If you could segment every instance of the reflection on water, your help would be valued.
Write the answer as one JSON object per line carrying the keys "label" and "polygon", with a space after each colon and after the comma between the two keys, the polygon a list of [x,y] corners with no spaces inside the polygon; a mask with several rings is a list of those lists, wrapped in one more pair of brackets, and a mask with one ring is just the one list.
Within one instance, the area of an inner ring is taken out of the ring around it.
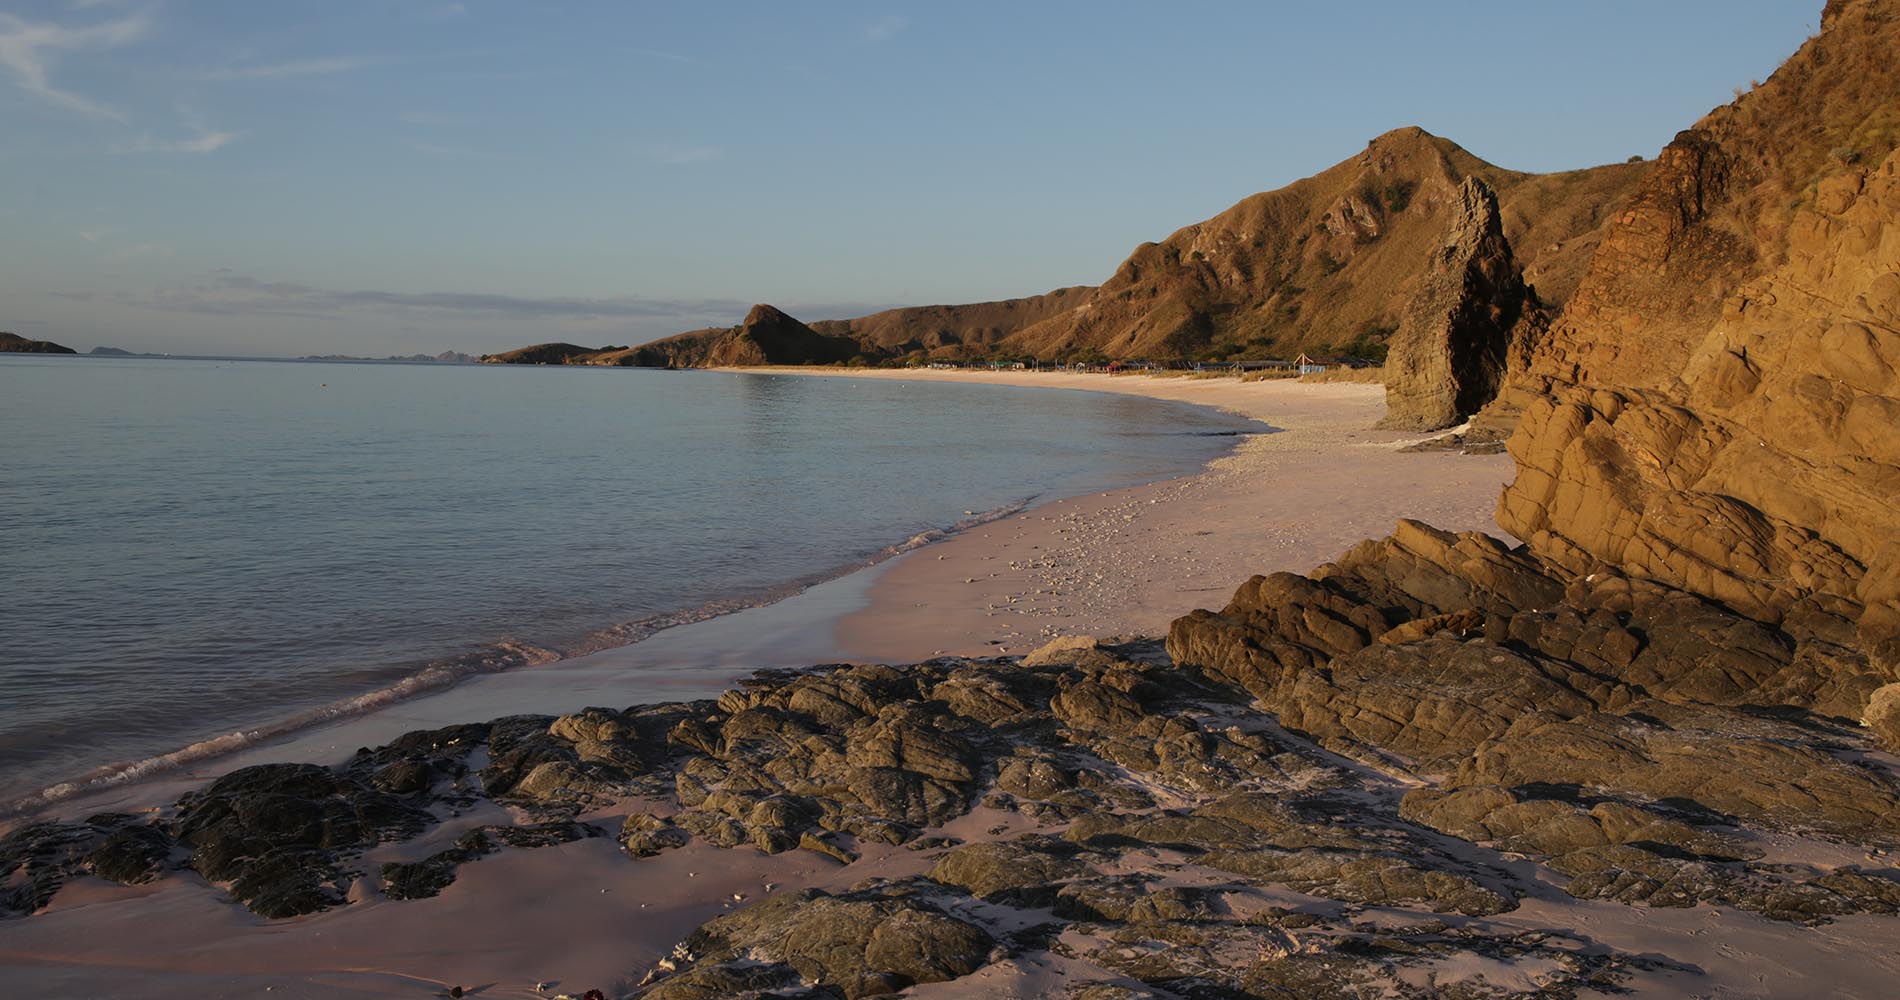
{"label": "reflection on water", "polygon": [[479,671],[566,649],[600,628],[773,589],[965,516],[1040,494],[1070,494],[1190,471],[1231,442],[1182,434],[1240,427],[1227,417],[1126,397],[1047,390],[742,374],[493,366],[370,365],[5,356],[0,362],[0,579],[7,581],[7,607],[0,614],[0,797],[99,765],[171,750],[210,734],[254,726],[410,677],[427,665]]}

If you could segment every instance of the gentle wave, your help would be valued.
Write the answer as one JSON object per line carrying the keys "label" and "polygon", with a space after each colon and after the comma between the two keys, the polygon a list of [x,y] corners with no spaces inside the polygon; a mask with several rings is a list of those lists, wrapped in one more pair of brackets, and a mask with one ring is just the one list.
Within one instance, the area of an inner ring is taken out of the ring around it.
{"label": "gentle wave", "polygon": [[416,696],[443,690],[471,677],[525,667],[544,665],[642,641],[664,630],[769,605],[943,539],[1021,512],[1038,498],[1033,496],[991,510],[974,513],[944,528],[931,529],[881,549],[869,556],[795,579],[761,591],[719,599],[678,611],[650,616],[596,630],[561,651],[507,638],[470,653],[437,661],[390,684],[257,727],[223,734],[166,753],[131,762],[105,766],[0,805],[0,819],[10,819],[35,812],[81,795],[149,778],[341,719],[363,715]]}

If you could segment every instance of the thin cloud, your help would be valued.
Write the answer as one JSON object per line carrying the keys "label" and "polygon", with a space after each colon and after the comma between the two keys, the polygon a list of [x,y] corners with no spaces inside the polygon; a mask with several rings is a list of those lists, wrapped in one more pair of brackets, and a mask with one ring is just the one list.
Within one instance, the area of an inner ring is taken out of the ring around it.
{"label": "thin cloud", "polygon": [[887,15],[863,27],[863,35],[866,40],[872,42],[881,42],[893,37],[902,32],[909,24],[908,19],[901,16]]}
{"label": "thin cloud", "polygon": [[633,47],[624,49],[630,53],[667,61],[696,66],[710,66],[709,62],[703,59],[683,54],[661,50]]}
{"label": "thin cloud", "polygon": [[132,154],[146,153],[209,154],[225,146],[237,137],[236,133],[204,129],[200,127],[196,137],[177,140],[156,140],[147,136],[132,144],[117,148],[115,152]]}
{"label": "thin cloud", "polygon": [[472,148],[432,143],[420,140],[405,140],[404,145],[417,152],[438,156],[460,158],[500,160],[515,159],[515,157],[503,153]]}
{"label": "thin cloud", "polygon": [[147,292],[123,294],[79,292],[57,293],[63,297],[83,301],[112,301],[120,304],[211,315],[329,317],[360,311],[396,311],[520,320],[634,320],[663,319],[699,321],[743,315],[750,304],[736,300],[704,299],[529,297],[473,292],[401,292],[382,290],[335,290],[291,282],[270,282],[239,275],[225,275],[197,284],[153,289]]}
{"label": "thin cloud", "polygon": [[406,112],[396,116],[397,120],[405,124],[428,126],[433,126],[461,124],[470,120],[463,116],[447,115],[428,112]]}
{"label": "thin cloud", "polygon": [[11,14],[0,14],[0,68],[24,91],[52,104],[80,114],[120,121],[126,120],[122,112],[76,93],[59,88],[52,83],[50,74],[59,52],[114,49],[131,43],[143,35],[149,26],[149,18],[142,12],[119,19],[82,27],[68,27],[60,24],[29,22]]}
{"label": "thin cloud", "polygon": [[219,68],[200,72],[197,76],[200,80],[213,81],[276,79],[339,74],[356,71],[369,65],[369,61],[360,57],[340,56],[297,60],[268,64]]}
{"label": "thin cloud", "polygon": [[672,165],[682,165],[708,162],[724,157],[724,149],[716,146],[666,146],[655,150],[651,156],[656,162]]}
{"label": "thin cloud", "polygon": [[171,256],[176,252],[175,248],[167,244],[151,243],[141,243],[114,248],[105,255],[106,259],[116,261]]}

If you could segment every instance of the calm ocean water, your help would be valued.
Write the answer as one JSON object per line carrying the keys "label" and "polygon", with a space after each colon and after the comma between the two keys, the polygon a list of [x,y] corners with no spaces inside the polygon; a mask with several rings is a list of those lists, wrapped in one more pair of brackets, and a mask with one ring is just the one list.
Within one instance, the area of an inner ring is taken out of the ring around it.
{"label": "calm ocean water", "polygon": [[658,626],[782,594],[986,511],[1191,472],[1255,425],[1188,407],[1096,393],[769,375],[593,369],[0,356],[0,802],[224,734],[359,706],[366,698],[638,638]]}

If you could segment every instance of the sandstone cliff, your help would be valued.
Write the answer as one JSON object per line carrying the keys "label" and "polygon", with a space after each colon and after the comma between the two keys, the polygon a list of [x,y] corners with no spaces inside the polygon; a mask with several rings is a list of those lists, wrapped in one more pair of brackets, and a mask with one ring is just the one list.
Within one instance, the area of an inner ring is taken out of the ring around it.
{"label": "sandstone cliff", "polygon": [[1764,84],[1679,135],[1608,231],[1569,307],[1514,380],[1506,409],[1524,413],[1510,444],[1520,472],[1501,500],[1498,521],[1541,553],[1577,570],[1598,562],[1712,597],[1750,615],[1774,620],[1808,597],[1844,602],[1870,633],[1891,634],[1900,587],[1900,227],[1900,66],[1900,5],[1888,0],[1830,2],[1820,32]]}

